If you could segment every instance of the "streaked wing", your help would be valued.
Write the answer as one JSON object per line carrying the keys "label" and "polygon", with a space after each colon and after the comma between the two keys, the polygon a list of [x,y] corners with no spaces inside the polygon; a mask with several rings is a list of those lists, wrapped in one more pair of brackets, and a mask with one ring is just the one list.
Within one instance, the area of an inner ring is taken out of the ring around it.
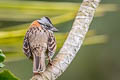
{"label": "streaked wing", "polygon": [[48,55],[52,57],[53,57],[54,54],[56,50],[56,41],[54,36],[53,33],[50,33],[48,40]]}
{"label": "streaked wing", "polygon": [[29,39],[29,35],[30,31],[28,30],[24,38],[23,50],[25,55],[29,58],[32,59],[33,58],[32,53],[30,47]]}

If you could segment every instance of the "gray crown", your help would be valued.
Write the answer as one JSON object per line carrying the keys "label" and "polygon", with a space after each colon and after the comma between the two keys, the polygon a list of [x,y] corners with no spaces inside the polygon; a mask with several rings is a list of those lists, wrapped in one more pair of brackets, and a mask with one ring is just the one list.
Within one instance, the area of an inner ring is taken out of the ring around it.
{"label": "gray crown", "polygon": [[40,24],[44,26],[44,28],[52,31],[58,31],[58,29],[56,29],[53,25],[51,21],[48,17],[42,17],[41,19],[37,20]]}

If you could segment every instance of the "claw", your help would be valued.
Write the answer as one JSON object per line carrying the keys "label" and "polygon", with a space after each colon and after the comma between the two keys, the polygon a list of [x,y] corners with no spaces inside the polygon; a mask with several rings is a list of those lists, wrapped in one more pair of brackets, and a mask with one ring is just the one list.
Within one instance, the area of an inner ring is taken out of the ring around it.
{"label": "claw", "polygon": [[49,60],[48,65],[52,65],[53,63],[51,62],[53,62],[50,57]]}

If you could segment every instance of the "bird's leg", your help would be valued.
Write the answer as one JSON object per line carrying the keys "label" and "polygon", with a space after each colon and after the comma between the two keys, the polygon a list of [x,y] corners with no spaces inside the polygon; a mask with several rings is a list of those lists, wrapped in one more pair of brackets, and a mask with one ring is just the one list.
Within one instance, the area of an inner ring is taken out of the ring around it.
{"label": "bird's leg", "polygon": [[48,58],[48,64],[51,65],[52,65],[52,60],[49,56]]}
{"label": "bird's leg", "polygon": [[40,73],[33,73],[33,76],[38,75],[40,75]]}

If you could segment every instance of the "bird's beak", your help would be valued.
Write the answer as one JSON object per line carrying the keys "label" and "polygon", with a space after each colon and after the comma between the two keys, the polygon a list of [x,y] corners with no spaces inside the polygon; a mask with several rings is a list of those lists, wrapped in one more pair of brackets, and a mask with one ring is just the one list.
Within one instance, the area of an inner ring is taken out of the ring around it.
{"label": "bird's beak", "polygon": [[54,27],[53,28],[52,26],[51,31],[56,32],[58,31],[58,29]]}

